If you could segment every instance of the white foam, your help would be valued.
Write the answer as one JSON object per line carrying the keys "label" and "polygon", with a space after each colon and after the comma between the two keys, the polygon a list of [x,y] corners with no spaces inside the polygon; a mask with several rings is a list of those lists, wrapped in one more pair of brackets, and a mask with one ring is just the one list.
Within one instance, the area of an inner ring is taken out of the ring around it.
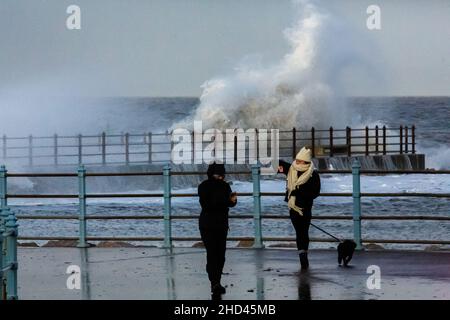
{"label": "white foam", "polygon": [[424,147],[418,146],[417,151],[426,155],[426,167],[435,169],[440,170],[450,169],[450,147],[447,145],[442,145],[438,147]]}

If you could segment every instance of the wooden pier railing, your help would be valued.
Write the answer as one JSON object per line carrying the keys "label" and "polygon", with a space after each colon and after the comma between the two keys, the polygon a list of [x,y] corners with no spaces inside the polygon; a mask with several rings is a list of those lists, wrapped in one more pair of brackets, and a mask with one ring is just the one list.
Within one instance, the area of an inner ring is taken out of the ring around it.
{"label": "wooden pier railing", "polygon": [[[14,137],[3,135],[0,140],[0,162],[29,166],[52,165],[50,166],[78,165],[82,163],[86,165],[124,165],[158,163],[166,163],[170,157],[173,144],[170,132],[158,133],[132,133],[110,134],[104,132],[94,135],[81,135],[67,136],[54,134],[50,136],[32,136]],[[416,154],[416,130],[414,126],[401,126],[397,128],[375,127],[336,129],[332,127],[325,129],[312,128],[307,130],[294,128],[290,130],[279,130],[279,153],[281,157],[294,157],[301,147],[306,146],[311,148],[314,157],[324,157],[365,155]],[[235,136],[234,145],[234,153],[238,152],[238,140]]]}

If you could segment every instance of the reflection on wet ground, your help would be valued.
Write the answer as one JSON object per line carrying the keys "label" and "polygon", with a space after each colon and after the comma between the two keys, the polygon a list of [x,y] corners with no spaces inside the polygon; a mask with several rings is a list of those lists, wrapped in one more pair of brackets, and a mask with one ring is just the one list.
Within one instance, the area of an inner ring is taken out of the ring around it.
{"label": "reflection on wet ground", "polygon": [[[450,299],[450,252],[398,251],[374,251],[356,252],[349,268],[339,267],[337,263],[337,253],[333,250],[312,250],[309,255],[310,261],[310,270],[300,271],[298,257],[295,250],[265,249],[228,249],[222,284],[227,288],[227,293],[221,296],[211,296],[210,287],[205,270],[205,253],[203,249],[193,248],[176,248],[169,250],[152,247],[134,248],[92,248],[88,249],[68,248],[19,248],[19,295],[21,299],[178,299],[266,300],[271,299],[277,300],[358,299]],[[80,266],[81,272],[80,279],[81,289],[67,289],[66,283],[69,276],[66,272],[67,267],[74,264]],[[377,274],[367,270],[368,266],[379,266],[380,288],[375,288]]]}

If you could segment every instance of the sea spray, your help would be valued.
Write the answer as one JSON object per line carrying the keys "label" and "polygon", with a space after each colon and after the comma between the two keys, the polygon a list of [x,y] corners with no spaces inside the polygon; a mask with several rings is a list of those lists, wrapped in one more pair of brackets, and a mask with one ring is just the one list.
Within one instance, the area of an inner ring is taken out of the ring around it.
{"label": "sea spray", "polygon": [[298,18],[293,26],[284,31],[284,35],[292,49],[276,64],[266,67],[262,67],[249,63],[240,65],[232,75],[210,79],[202,85],[203,90],[199,104],[191,116],[175,124],[172,128],[192,126],[193,120],[202,120],[206,128],[269,128],[289,129],[293,127],[302,127],[309,128],[313,126],[324,128],[332,125],[344,127],[349,124],[349,113],[345,112],[344,91],[339,80],[343,70],[355,61],[361,61],[353,50],[349,40],[345,40],[346,34],[341,22],[320,10],[310,1],[298,1],[293,4],[298,11]]}

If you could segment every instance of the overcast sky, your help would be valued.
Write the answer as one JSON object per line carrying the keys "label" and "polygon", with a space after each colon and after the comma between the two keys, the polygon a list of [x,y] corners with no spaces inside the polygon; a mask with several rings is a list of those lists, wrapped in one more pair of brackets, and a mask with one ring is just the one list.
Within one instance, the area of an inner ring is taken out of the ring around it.
{"label": "overcast sky", "polygon": [[[235,66],[246,56],[258,55],[267,66],[278,61],[290,50],[282,32],[293,23],[295,16],[291,2],[286,0],[39,0],[0,0],[0,94],[10,93],[19,94],[25,91],[40,94],[64,94],[106,96],[198,96],[201,92],[201,84],[211,78],[232,73]],[[369,75],[359,73],[350,75],[347,86],[349,95],[450,95],[450,0],[356,0],[350,1],[318,1],[318,6],[349,25],[351,30],[372,47],[369,58],[380,71],[383,84],[377,85],[365,80]],[[371,4],[380,5],[382,30],[371,31],[366,28],[366,7]],[[81,30],[66,29],[67,6],[75,4],[81,7]]]}

